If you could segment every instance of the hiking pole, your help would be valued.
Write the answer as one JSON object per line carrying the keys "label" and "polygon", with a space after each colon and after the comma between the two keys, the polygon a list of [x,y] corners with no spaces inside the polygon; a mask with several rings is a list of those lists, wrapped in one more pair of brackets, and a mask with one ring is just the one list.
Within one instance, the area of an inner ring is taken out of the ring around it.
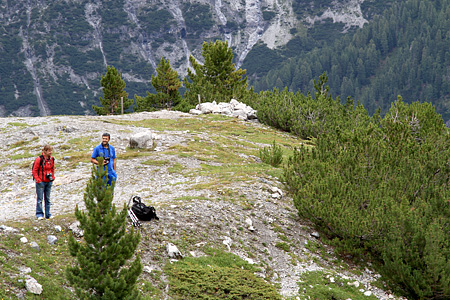
{"label": "hiking pole", "polygon": [[129,205],[133,197],[132,195],[128,203],[128,214],[131,220],[134,227],[140,227],[141,225],[140,221],[138,219],[132,210],[132,209]]}
{"label": "hiking pole", "polygon": [[128,214],[131,220],[134,227],[140,227],[141,225],[140,221],[137,218],[131,208],[128,209]]}

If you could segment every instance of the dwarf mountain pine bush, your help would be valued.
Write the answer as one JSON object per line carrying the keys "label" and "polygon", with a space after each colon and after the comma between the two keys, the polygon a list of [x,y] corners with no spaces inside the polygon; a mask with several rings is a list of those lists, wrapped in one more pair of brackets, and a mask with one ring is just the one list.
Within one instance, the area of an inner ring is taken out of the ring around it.
{"label": "dwarf mountain pine bush", "polygon": [[265,163],[269,164],[275,167],[277,167],[282,163],[283,159],[283,151],[281,147],[281,146],[276,144],[275,139],[272,144],[271,147],[265,147],[259,151],[259,155],[261,160]]}
{"label": "dwarf mountain pine bush", "polygon": [[349,103],[345,106],[341,104],[339,98],[334,100],[328,92],[328,87],[326,87],[327,77],[323,74],[317,83],[315,82],[316,91],[314,98],[309,94],[306,96],[299,92],[295,93],[288,91],[286,87],[282,92],[275,88],[271,91],[264,91],[259,93],[257,97],[251,97],[244,100],[247,104],[257,110],[257,117],[261,122],[282,130],[293,133],[304,139],[314,138],[321,134],[332,131],[335,128],[344,126],[343,122],[346,118],[347,110],[350,106],[353,110],[353,103]]}
{"label": "dwarf mountain pine bush", "polygon": [[384,278],[410,299],[450,299],[450,234],[448,228],[450,221],[450,192],[449,188],[450,170],[448,160],[450,156],[450,138],[442,120],[432,105],[425,103],[405,104],[400,97],[383,119],[377,114],[371,119],[358,107],[346,110],[345,127],[335,127],[318,135],[316,146],[311,150],[304,148],[296,149],[285,166],[284,177],[294,196],[294,203],[300,215],[312,221],[334,240],[342,253],[370,254]]}

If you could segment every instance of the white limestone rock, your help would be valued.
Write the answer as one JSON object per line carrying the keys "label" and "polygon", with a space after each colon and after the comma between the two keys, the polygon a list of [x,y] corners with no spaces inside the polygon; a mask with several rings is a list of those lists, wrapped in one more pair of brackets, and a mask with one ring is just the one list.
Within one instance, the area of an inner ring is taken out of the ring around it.
{"label": "white limestone rock", "polygon": [[42,285],[37,282],[35,278],[30,277],[30,278],[26,280],[26,288],[28,292],[35,294],[40,295],[43,291]]}

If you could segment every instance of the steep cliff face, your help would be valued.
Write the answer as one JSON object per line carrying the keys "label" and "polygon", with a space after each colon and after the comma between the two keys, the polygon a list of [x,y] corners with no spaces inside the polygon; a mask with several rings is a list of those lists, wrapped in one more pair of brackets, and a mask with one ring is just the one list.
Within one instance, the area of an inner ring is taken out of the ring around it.
{"label": "steep cliff face", "polygon": [[[121,71],[131,98],[136,94],[144,95],[147,90],[152,91],[150,79],[162,57],[169,59],[172,66],[182,78],[186,75],[189,55],[201,60],[201,48],[204,41],[219,39],[227,41],[235,53],[236,66],[240,67],[256,43],[261,42],[271,49],[283,46],[305,28],[327,18],[345,24],[344,28],[362,25],[368,21],[362,15],[360,5],[364,0],[323,1],[275,0],[200,0],[194,1],[166,0],[18,0],[14,1],[2,0],[0,4],[0,116],[15,115],[88,114],[92,112],[91,107],[102,94],[100,88],[100,76],[105,73],[106,65],[113,65]],[[304,13],[298,7],[308,8]]]}

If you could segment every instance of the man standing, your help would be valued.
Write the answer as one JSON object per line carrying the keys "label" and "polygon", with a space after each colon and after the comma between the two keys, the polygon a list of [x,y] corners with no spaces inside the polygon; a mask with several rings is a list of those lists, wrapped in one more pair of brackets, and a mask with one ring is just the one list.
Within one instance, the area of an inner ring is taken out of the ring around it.
{"label": "man standing", "polygon": [[98,159],[101,155],[104,159],[103,166],[107,165],[108,175],[108,185],[111,185],[113,181],[117,181],[116,166],[116,155],[114,147],[109,144],[110,138],[110,134],[105,132],[102,136],[102,143],[94,148],[93,152],[91,156],[91,162],[97,165],[99,164]]}
{"label": "man standing", "polygon": [[[33,177],[35,181],[36,187],[37,200],[36,209],[36,216],[38,220],[43,220],[44,218],[49,219],[53,218],[50,212],[50,204],[51,206],[50,197],[52,183],[55,178],[55,171],[54,158],[50,155],[52,155],[53,147],[47,144],[44,147],[40,156],[35,159],[32,170]],[[42,207],[42,203],[43,197],[45,202],[45,216]]]}

